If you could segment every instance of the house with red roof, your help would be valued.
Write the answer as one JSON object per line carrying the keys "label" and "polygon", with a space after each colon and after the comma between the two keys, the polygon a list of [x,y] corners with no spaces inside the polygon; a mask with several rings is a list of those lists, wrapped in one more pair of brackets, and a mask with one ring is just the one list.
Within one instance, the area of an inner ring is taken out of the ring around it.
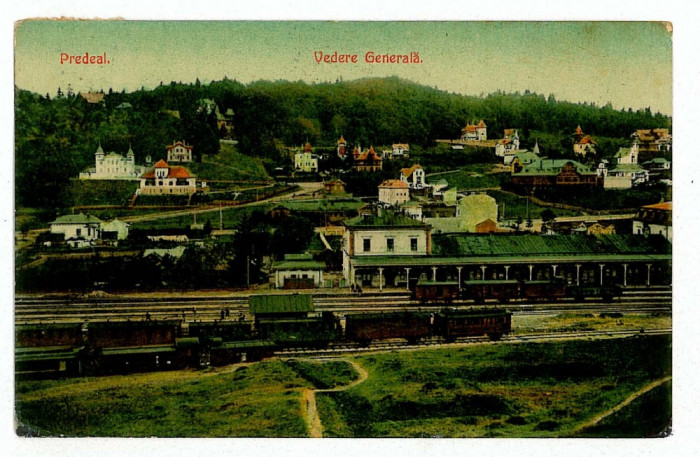
{"label": "house with red roof", "polygon": [[400,180],[407,184],[409,188],[416,189],[420,189],[424,187],[425,183],[425,172],[422,167],[418,164],[414,164],[411,168],[402,168],[400,171]]}
{"label": "house with red roof", "polygon": [[590,135],[584,134],[579,124],[576,129],[574,135],[574,142],[573,149],[575,154],[585,157],[587,153],[594,153],[597,146],[597,144]]}
{"label": "house with red roof", "polygon": [[192,162],[193,159],[192,156],[193,145],[187,145],[184,140],[174,142],[172,145],[166,146],[167,154],[167,162],[179,162],[181,163]]}
{"label": "house with red roof", "polygon": [[462,129],[462,133],[461,140],[475,140],[482,141],[487,139],[487,127],[483,120],[480,120],[478,124],[468,124]]}
{"label": "house with red roof", "polygon": [[196,179],[185,167],[179,166],[171,166],[165,161],[161,159],[152,169],[141,176],[139,193],[143,195],[176,195],[191,194],[196,191]]}
{"label": "house with red roof", "polygon": [[672,202],[662,202],[662,203],[647,205],[641,207],[633,219],[633,234],[646,236],[651,235],[661,235],[669,241],[672,241]]}
{"label": "house with red roof", "polygon": [[[355,157],[353,167],[356,171],[367,172],[382,171],[382,158],[377,154],[372,146],[367,150],[366,150]],[[352,154],[355,156],[355,150]]]}

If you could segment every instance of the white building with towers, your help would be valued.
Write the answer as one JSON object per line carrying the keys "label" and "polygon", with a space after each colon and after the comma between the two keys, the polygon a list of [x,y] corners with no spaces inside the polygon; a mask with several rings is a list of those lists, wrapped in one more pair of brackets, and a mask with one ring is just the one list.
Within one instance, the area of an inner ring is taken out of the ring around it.
{"label": "white building with towers", "polygon": [[135,164],[135,155],[130,145],[128,152],[124,156],[115,152],[106,153],[99,144],[95,154],[95,167],[86,170],[80,173],[80,179],[113,180],[137,180],[145,171],[144,167]]}

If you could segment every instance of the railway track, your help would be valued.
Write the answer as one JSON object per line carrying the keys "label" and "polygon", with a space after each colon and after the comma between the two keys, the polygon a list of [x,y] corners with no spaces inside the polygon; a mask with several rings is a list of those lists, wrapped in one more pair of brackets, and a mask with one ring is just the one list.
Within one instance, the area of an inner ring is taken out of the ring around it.
{"label": "railway track", "polygon": [[[113,297],[88,299],[82,298],[48,298],[18,297],[15,301],[15,323],[79,322],[103,320],[141,320],[147,318],[162,320],[213,321],[221,319],[223,310],[225,320],[251,319],[247,296],[222,296],[204,297],[166,297],[129,298]],[[649,289],[628,289],[611,303],[590,299],[576,302],[572,299],[557,301],[534,301],[514,300],[507,303],[488,301],[479,306],[470,300],[457,300],[448,304],[442,303],[429,303],[423,304],[411,299],[407,293],[365,294],[361,296],[346,294],[313,294],[316,311],[330,311],[340,314],[352,312],[369,312],[407,310],[437,311],[447,306],[456,308],[491,307],[507,308],[516,314],[548,314],[558,312],[616,312],[631,313],[670,312],[672,303],[670,287]]]}
{"label": "railway track", "polygon": [[671,334],[671,328],[658,328],[656,329],[647,329],[642,332],[635,330],[617,330],[565,332],[532,333],[520,335],[510,335],[502,337],[499,342],[491,341],[487,336],[458,338],[455,342],[448,343],[438,338],[430,338],[415,344],[410,344],[403,341],[379,341],[371,343],[368,347],[363,347],[356,343],[351,343],[336,345],[323,349],[286,348],[274,354],[279,357],[314,357],[331,359],[344,357],[350,354],[359,354],[392,351],[403,351],[430,348],[459,347],[476,343],[497,343],[504,342],[508,343],[552,341],[570,339],[601,338],[622,338],[643,335]]}

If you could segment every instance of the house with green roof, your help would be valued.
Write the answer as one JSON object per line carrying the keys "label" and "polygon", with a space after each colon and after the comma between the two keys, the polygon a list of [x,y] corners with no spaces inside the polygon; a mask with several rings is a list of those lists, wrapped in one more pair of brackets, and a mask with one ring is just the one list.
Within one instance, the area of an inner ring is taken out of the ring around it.
{"label": "house with green roof", "polygon": [[323,272],[326,266],[324,262],[314,260],[312,254],[305,253],[303,254],[286,254],[283,260],[274,262],[272,266],[272,275],[274,279],[275,288],[294,289],[306,289],[319,287],[323,287]]}
{"label": "house with green roof", "polygon": [[526,165],[518,164],[514,164],[512,169],[511,178],[511,183],[515,185],[529,187],[571,187],[576,186],[599,187],[603,185],[603,178],[594,171],[591,171],[589,167],[576,161],[567,159],[551,159],[539,158]]}
{"label": "house with green roof", "polygon": [[66,215],[58,217],[57,219],[50,223],[50,233],[63,235],[64,240],[81,240],[90,241],[99,239],[101,234],[101,229],[103,222],[95,216],[88,214],[79,213],[79,214]]}

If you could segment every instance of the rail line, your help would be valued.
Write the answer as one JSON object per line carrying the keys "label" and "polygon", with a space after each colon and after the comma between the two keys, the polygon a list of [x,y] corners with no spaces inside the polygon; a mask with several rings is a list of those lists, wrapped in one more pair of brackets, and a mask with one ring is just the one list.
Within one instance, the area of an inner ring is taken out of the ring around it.
{"label": "rail line", "polygon": [[[247,296],[218,296],[214,297],[185,297],[117,299],[112,298],[84,300],[27,298],[19,296],[15,302],[15,323],[79,322],[94,320],[141,320],[146,318],[164,320],[210,321],[221,320],[223,312],[224,320],[248,320],[252,318],[249,312]],[[622,296],[609,303],[592,299],[577,302],[572,299],[553,301],[536,301],[514,300],[504,303],[493,301],[478,304],[471,300],[457,300],[447,303],[423,303],[410,299],[409,294],[376,294],[360,296],[345,294],[314,296],[315,309],[319,312],[330,311],[339,314],[354,312],[373,312],[405,310],[420,310],[433,312],[448,307],[461,309],[472,308],[506,308],[516,314],[547,314],[559,312],[616,312],[629,313],[670,312],[672,305],[670,289],[662,290],[625,290]]]}
{"label": "rail line", "polygon": [[470,344],[481,343],[489,343],[493,344],[526,342],[531,341],[551,341],[571,339],[606,338],[623,338],[644,335],[659,335],[671,333],[671,328],[655,328],[642,331],[636,330],[611,330],[568,332],[531,333],[520,335],[510,335],[502,337],[500,341],[492,341],[487,337],[467,337],[459,338],[454,342],[449,343],[436,337],[427,339],[418,343],[410,344],[404,341],[377,341],[364,348],[356,343],[336,344],[324,349],[286,348],[274,354],[278,357],[321,357],[326,359],[343,358],[350,354],[356,355],[360,354],[393,351],[404,351],[429,348],[454,347],[462,347]]}

